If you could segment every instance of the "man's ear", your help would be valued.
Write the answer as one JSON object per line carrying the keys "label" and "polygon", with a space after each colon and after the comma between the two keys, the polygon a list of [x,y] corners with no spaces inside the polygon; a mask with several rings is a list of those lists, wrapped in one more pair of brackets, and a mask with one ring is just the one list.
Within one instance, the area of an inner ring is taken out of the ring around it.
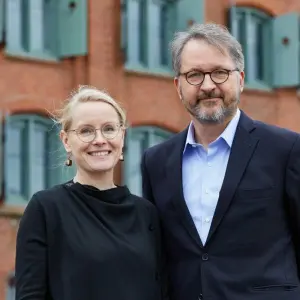
{"label": "man's ear", "polygon": [[179,79],[180,78],[176,77],[174,79],[174,84],[177,92],[180,99],[182,100],[181,89]]}
{"label": "man's ear", "polygon": [[240,72],[240,91],[243,92],[245,79],[245,74],[242,70],[242,72]]}

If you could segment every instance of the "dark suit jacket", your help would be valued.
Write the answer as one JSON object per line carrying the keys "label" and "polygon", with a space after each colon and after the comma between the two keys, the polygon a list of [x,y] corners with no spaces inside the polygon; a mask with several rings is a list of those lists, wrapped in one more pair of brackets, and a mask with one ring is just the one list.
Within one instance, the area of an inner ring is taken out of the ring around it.
{"label": "dark suit jacket", "polygon": [[185,202],[182,187],[182,154],[187,133],[187,129],[163,143],[148,149],[142,158],[143,195],[157,206],[162,223],[165,245],[167,253],[171,300],[300,300],[300,284],[299,279],[300,267],[300,136],[296,133],[260,122],[252,120],[242,112],[233,143],[223,184],[207,241],[204,248]]}

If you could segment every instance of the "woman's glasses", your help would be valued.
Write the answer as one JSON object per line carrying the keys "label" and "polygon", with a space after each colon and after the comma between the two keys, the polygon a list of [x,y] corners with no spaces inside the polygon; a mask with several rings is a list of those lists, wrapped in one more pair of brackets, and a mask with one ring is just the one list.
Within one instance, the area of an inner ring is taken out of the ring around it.
{"label": "woman's glasses", "polygon": [[88,143],[92,142],[96,139],[97,135],[97,131],[100,130],[101,133],[104,138],[108,140],[114,139],[118,134],[120,130],[122,127],[122,125],[115,123],[106,123],[100,128],[96,128],[90,125],[84,125],[76,129],[70,130],[69,131],[75,132],[80,140],[83,142]]}

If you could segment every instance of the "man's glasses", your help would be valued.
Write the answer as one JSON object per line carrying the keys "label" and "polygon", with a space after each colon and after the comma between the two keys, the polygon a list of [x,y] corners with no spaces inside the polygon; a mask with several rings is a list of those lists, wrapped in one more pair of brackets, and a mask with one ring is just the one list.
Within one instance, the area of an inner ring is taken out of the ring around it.
{"label": "man's glasses", "polygon": [[203,72],[199,70],[191,70],[187,72],[183,73],[179,73],[179,75],[181,75],[185,76],[187,82],[192,85],[201,85],[203,82],[207,73],[210,77],[213,82],[217,84],[221,84],[228,80],[230,74],[235,71],[240,71],[237,69],[230,70],[224,69],[218,69],[211,72]]}
{"label": "man's glasses", "polygon": [[105,123],[101,128],[97,129],[94,127],[90,125],[85,125],[78,128],[77,129],[69,130],[70,132],[74,132],[76,133],[78,137],[82,142],[89,143],[93,142],[96,138],[97,134],[98,129],[101,133],[104,138],[108,140],[114,139],[118,134],[120,130],[122,127],[122,125],[115,123]]}

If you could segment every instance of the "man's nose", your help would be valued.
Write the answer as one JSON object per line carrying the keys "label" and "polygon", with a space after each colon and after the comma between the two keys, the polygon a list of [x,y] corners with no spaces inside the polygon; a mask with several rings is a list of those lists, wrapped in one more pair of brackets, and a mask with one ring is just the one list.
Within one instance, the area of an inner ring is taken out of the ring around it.
{"label": "man's nose", "polygon": [[214,83],[209,75],[210,74],[205,74],[204,79],[200,87],[201,90],[206,91],[204,92],[210,91],[216,88],[216,84]]}

